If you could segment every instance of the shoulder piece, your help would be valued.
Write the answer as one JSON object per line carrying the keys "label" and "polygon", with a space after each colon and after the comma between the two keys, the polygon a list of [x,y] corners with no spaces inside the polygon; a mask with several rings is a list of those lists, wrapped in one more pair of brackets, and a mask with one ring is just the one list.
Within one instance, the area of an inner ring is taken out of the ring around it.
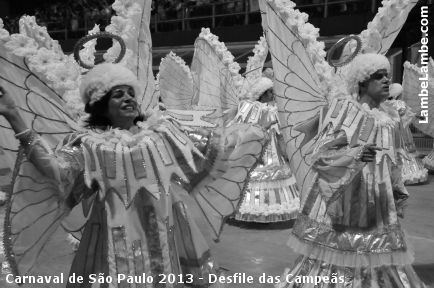
{"label": "shoulder piece", "polygon": [[262,126],[262,123],[266,122],[274,122],[274,121],[278,122],[277,110],[276,106],[267,105],[267,104],[256,101],[244,100],[239,104],[237,113],[233,120],[228,124],[228,126],[234,123],[245,123],[258,124]]}
{"label": "shoulder piece", "polygon": [[330,133],[344,131],[350,146],[373,144],[382,149],[377,155],[377,159],[381,159],[384,155],[388,155],[394,162],[395,158],[395,147],[397,142],[395,130],[398,128],[399,116],[396,110],[391,106],[386,104],[382,104],[379,109],[371,109],[365,104],[361,105],[357,102],[347,97],[340,97],[333,100],[320,126],[320,137],[326,133]]}
{"label": "shoulder piece", "polygon": [[[185,182],[189,181],[177,161],[172,147],[174,146],[181,152],[183,157],[192,170],[196,172],[193,153],[203,157],[192,141],[181,130],[168,120],[154,116],[155,120],[148,117],[148,121],[137,123],[140,128],[135,134],[127,130],[113,129],[100,133],[93,131],[82,137],[82,144],[85,162],[85,181],[88,188],[94,180],[99,183],[103,191],[115,188],[127,208],[130,205],[136,193],[144,187],[158,200],[160,196],[160,183],[166,193],[168,193],[172,176],[176,175]],[[104,198],[104,193],[99,194]]]}

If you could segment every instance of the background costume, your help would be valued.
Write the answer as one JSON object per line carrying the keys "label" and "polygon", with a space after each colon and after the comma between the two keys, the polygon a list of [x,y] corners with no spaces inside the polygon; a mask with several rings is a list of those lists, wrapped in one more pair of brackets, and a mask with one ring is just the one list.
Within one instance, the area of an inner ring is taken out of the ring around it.
{"label": "background costume", "polygon": [[[427,101],[427,109],[421,107],[421,96],[418,95],[422,93],[420,84],[422,80],[428,84],[428,86],[424,94],[433,95],[434,80],[434,62],[432,58],[430,58],[428,64],[422,67],[406,62],[404,64],[404,73],[402,87],[403,85],[403,99],[416,115],[422,116],[419,118],[413,118],[412,124],[421,132],[432,137],[434,136],[434,130],[432,125],[430,124],[432,119],[433,104],[429,101]],[[434,149],[423,159],[424,166],[430,171],[434,171]]]}
{"label": "background costume", "polygon": [[401,118],[399,137],[402,142],[400,145],[401,148],[398,153],[399,160],[402,164],[402,169],[403,181],[405,185],[416,184],[420,184],[426,182],[428,179],[428,170],[424,166],[416,148],[411,131],[409,126],[412,120],[415,116],[410,107],[403,101],[399,99],[403,90],[401,85],[395,83],[390,85],[390,95],[393,99],[388,101],[394,106]]}
{"label": "background costume", "polygon": [[[227,127],[234,123],[245,123],[251,125],[270,123],[277,120],[276,109],[271,105],[255,101],[263,92],[272,87],[272,80],[262,77],[262,70],[268,51],[266,40],[262,37],[254,49],[254,56],[250,57],[244,75],[239,74],[240,67],[238,63],[234,62],[234,57],[221,41],[207,29],[203,29],[195,43],[195,55],[190,69],[181,58],[171,53],[162,60],[158,77],[158,85],[162,100],[170,111],[174,112],[183,107],[194,107],[195,111],[211,111],[203,118],[213,123],[222,123]],[[241,221],[272,222],[289,220],[294,218],[298,209],[298,193],[294,178],[279,147],[280,138],[277,124],[268,129],[267,138],[269,143],[263,155],[264,164],[258,165],[249,177],[249,185],[244,195],[243,202],[235,215],[236,219]],[[191,97],[203,93],[206,97]],[[214,109],[219,102],[219,109]]]}
{"label": "background costume", "polygon": [[[239,221],[252,222],[270,223],[290,220],[295,218],[298,212],[299,204],[299,196],[295,178],[292,174],[285,156],[283,155],[282,140],[279,129],[279,124],[277,123],[268,130],[268,143],[259,165],[251,172],[247,188],[240,206],[235,215],[235,219]],[[273,82],[269,79],[264,77],[256,80],[252,86],[247,88],[251,90],[246,93],[249,100],[240,101],[238,111],[233,121],[237,123],[260,123],[265,118],[273,119],[273,121],[278,121],[277,114],[277,109],[273,102],[266,102],[260,101],[259,97],[269,89],[272,89]]]}

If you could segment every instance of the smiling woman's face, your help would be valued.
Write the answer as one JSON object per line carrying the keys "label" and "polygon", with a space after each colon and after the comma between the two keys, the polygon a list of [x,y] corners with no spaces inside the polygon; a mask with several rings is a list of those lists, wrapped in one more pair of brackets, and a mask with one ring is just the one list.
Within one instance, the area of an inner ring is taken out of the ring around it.
{"label": "smiling woman's face", "polygon": [[117,128],[128,129],[133,125],[134,125],[134,121],[139,115],[138,105],[135,96],[134,89],[127,85],[119,85],[112,88],[109,93],[110,98],[108,103],[107,110],[105,115],[110,121],[113,127]]}

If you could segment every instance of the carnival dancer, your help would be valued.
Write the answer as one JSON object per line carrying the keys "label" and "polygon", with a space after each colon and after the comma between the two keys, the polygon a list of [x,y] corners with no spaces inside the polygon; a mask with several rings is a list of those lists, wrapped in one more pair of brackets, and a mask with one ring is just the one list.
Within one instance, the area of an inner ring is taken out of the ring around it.
{"label": "carnival dancer", "polygon": [[280,283],[275,286],[280,288],[299,287],[313,287],[313,284],[295,284],[294,279],[298,276],[326,276],[335,283],[341,283],[347,287],[425,287],[411,266],[413,256],[399,220],[400,206],[404,204],[408,194],[403,184],[397,153],[398,147],[394,144],[400,119],[399,115],[394,107],[385,102],[389,95],[389,81],[390,65],[388,59],[381,55],[368,53],[356,56],[347,71],[347,85],[349,95],[356,95],[356,100],[349,97],[339,97],[333,100],[320,124],[319,134],[312,157],[311,184],[304,195],[300,214],[291,233],[289,244],[294,250],[302,254],[291,269],[286,269]]}
{"label": "carnival dancer", "polygon": [[[105,64],[96,66],[86,74],[81,82],[80,93],[87,114],[87,131],[73,133],[63,140],[56,151],[52,151],[34,131],[30,130],[21,116],[11,95],[1,87],[0,93],[0,115],[4,116],[14,130],[27,160],[19,158],[21,173],[14,179],[16,187],[25,186],[27,179],[38,179],[32,188],[42,192],[38,193],[27,192],[19,194],[12,193],[12,201],[17,205],[18,197],[23,208],[11,211],[14,215],[9,219],[6,240],[7,246],[13,248],[8,255],[14,274],[30,272],[48,239],[73,206],[92,198],[91,209],[70,272],[84,277],[84,284],[68,282],[67,287],[125,287],[128,277],[150,275],[154,278],[146,287],[184,287],[189,285],[206,286],[210,285],[192,277],[206,277],[210,273],[216,273],[216,267],[207,244],[179,195],[182,186],[176,183],[186,183],[193,177],[198,184],[197,172],[201,171],[201,178],[208,173],[217,157],[227,158],[227,166],[255,164],[243,157],[244,153],[252,155],[261,154],[262,128],[256,126],[239,124],[232,131],[239,129],[246,130],[242,139],[228,129],[221,133],[217,130],[212,133],[181,130],[177,123],[157,109],[143,116],[139,113],[136,95],[140,95],[142,89],[135,75],[121,64]],[[89,275],[99,273],[113,277],[113,283],[91,284]],[[195,275],[182,275],[180,262],[185,265],[192,265]],[[35,219],[31,224],[20,224],[20,219],[24,220]],[[174,275],[177,279],[169,279],[167,275]],[[260,146],[251,145],[255,140]]]}
{"label": "carnival dancer", "polygon": [[[300,213],[296,221],[288,245],[302,255],[291,269],[287,269],[276,286],[280,288],[325,286],[366,287],[424,287],[411,266],[413,258],[397,216],[408,195],[402,180],[401,168],[396,156],[399,145],[396,135],[400,118],[396,109],[384,103],[389,95],[389,80],[390,64],[384,55],[390,47],[401,27],[415,3],[410,1],[382,1],[383,7],[359,36],[351,35],[339,40],[326,55],[323,43],[318,41],[319,30],[307,22],[308,15],[295,9],[295,3],[290,1],[260,0],[262,22],[271,54],[275,76],[274,89],[282,131],[290,164],[300,189]],[[301,276],[311,279],[320,278],[320,283],[303,283]],[[346,47],[350,47],[348,56],[340,57]]]}
{"label": "carnival dancer", "polygon": [[299,193],[296,184],[295,178],[292,174],[283,152],[282,141],[282,137],[280,134],[277,113],[277,108],[275,107],[273,91],[272,70],[267,68],[267,73],[272,77],[261,77],[253,82],[251,78],[247,78],[246,83],[248,83],[244,100],[240,102],[237,114],[234,119],[234,123],[249,123],[253,124],[260,123],[266,119],[271,119],[277,123],[270,128],[268,132],[268,144],[262,159],[262,163],[251,172],[247,188],[240,206],[235,215],[235,220],[246,222],[252,222],[269,223],[285,221],[295,219],[298,212],[299,204]]}
{"label": "carnival dancer", "polygon": [[411,131],[409,126],[412,120],[415,116],[411,109],[401,98],[403,90],[402,86],[398,83],[394,83],[390,85],[389,94],[389,101],[397,110],[401,118],[399,135],[402,142],[400,146],[403,148],[398,151],[399,158],[402,163],[402,168],[403,180],[405,185],[418,184],[425,183],[428,179],[428,170],[424,166],[415,145]]}
{"label": "carnival dancer", "polygon": [[[421,107],[421,96],[418,94],[429,95],[433,95],[434,91],[434,62],[432,58],[429,58],[429,63],[425,66],[420,67],[417,65],[409,63],[408,61],[404,63],[404,72],[402,85],[404,90],[403,95],[405,103],[414,111],[417,116],[412,122],[415,128],[420,132],[431,137],[434,137],[434,127],[432,124],[432,114],[427,112],[432,110],[432,103],[428,100],[428,109],[423,105]],[[430,173],[434,172],[434,149],[432,149],[422,161],[425,167]],[[427,88],[421,91],[420,83],[421,79],[427,79]]]}

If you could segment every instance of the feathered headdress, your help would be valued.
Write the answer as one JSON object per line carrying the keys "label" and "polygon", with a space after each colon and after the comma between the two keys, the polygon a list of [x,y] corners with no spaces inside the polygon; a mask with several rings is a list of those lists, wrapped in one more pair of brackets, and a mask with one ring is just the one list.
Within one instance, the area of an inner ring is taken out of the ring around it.
{"label": "feathered headdress", "polygon": [[354,94],[358,92],[359,84],[369,79],[372,74],[379,70],[384,69],[389,73],[390,71],[390,64],[388,60],[385,56],[379,54],[369,53],[357,55],[351,63],[347,72],[346,80],[348,89],[350,94]]}
{"label": "feathered headdress", "polygon": [[86,104],[92,105],[98,101],[114,87],[120,85],[127,85],[133,88],[136,96],[141,95],[141,87],[136,77],[133,72],[121,64],[105,63],[97,65],[86,74],[83,79],[80,86],[80,94],[82,101]]}

